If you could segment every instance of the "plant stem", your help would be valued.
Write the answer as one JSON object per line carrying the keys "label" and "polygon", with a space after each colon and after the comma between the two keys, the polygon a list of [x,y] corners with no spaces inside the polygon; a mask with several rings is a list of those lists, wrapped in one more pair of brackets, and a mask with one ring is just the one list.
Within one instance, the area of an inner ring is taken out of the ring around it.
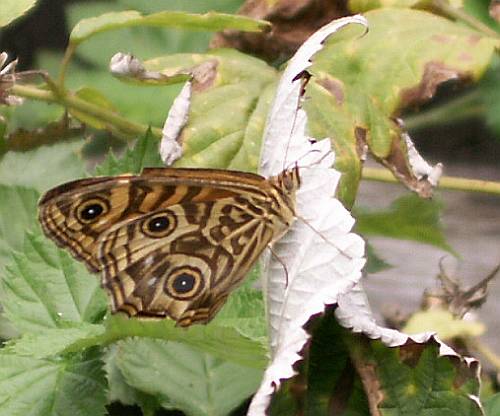
{"label": "plant stem", "polygon": [[64,88],[65,77],[66,71],[69,64],[71,58],[76,48],[76,45],[69,43],[68,47],[67,47],[62,61],[58,78],[58,84],[60,88]]}
{"label": "plant stem", "polygon": [[404,117],[404,125],[407,130],[414,130],[426,128],[432,126],[446,124],[450,124],[463,121],[470,118],[479,117],[485,114],[486,107],[482,104],[480,91],[477,88],[473,90],[438,106],[414,115]]}
{"label": "plant stem", "polygon": [[[50,103],[56,103],[64,106],[69,110],[74,109],[94,117],[108,124],[129,135],[142,135],[148,130],[148,126],[141,124],[132,122],[119,115],[114,112],[81,99],[74,95],[69,93],[62,96],[56,96],[53,92],[26,85],[21,85],[15,84],[11,89],[13,95],[33,99]],[[161,129],[153,127],[151,130],[154,136],[161,137],[162,133]]]}
{"label": "plant stem", "polygon": [[[500,196],[500,182],[489,181],[448,176],[444,176],[440,179],[438,189],[454,190],[474,192],[495,194]],[[393,176],[391,172],[385,169],[364,167],[363,170],[363,179],[382,182],[393,183],[399,183],[399,181]]]}
{"label": "plant stem", "polygon": [[447,0],[433,0],[432,4],[439,10],[451,17],[455,19],[460,20],[466,23],[471,27],[482,33],[486,36],[491,37],[498,39],[500,38],[500,34],[479,20],[465,12],[463,9],[451,6]]}

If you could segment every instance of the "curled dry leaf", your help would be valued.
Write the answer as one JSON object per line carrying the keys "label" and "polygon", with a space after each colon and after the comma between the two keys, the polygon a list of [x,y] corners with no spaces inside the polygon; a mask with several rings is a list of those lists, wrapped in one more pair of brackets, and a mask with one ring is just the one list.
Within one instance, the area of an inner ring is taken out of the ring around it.
{"label": "curled dry leaf", "polygon": [[181,132],[187,122],[191,100],[191,95],[192,85],[191,81],[187,81],[179,94],[174,101],[170,109],[162,131],[162,138],[160,144],[160,155],[164,164],[168,166],[170,165],[182,156],[182,148],[178,140],[181,136]]}
{"label": "curled dry leaf", "polygon": [[6,52],[0,53],[0,104],[4,104],[9,106],[18,105],[22,104],[23,100],[22,98],[9,94],[9,90],[14,84],[16,76],[15,69],[17,64],[17,60],[12,61],[7,64],[6,63],[8,59],[8,55]]}
{"label": "curled dry leaf", "polygon": [[385,158],[379,158],[375,157],[378,161],[391,170],[393,174],[411,190],[415,192],[420,196],[424,198],[430,198],[433,193],[433,189],[437,186],[443,170],[443,166],[440,162],[433,166],[428,163],[420,154],[414,145],[408,133],[404,129],[402,121],[398,120],[400,128],[400,138],[394,142],[390,154]]}
{"label": "curled dry leaf", "polygon": [[263,0],[247,0],[238,11],[239,14],[272,22],[272,31],[263,33],[248,33],[232,30],[224,30],[213,37],[211,44],[211,48],[230,47],[262,58],[269,62],[282,61],[290,57],[309,36],[321,27],[332,20],[349,14],[343,2],[333,2],[326,0],[315,1],[309,0],[282,0],[270,2]]}
{"label": "curled dry leaf", "polygon": [[478,308],[486,301],[488,293],[488,285],[493,278],[495,278],[500,270],[500,264],[493,269],[490,273],[476,284],[470,287],[466,287],[460,279],[455,276],[455,271],[450,271],[450,266],[445,263],[443,258],[439,265],[440,271],[436,278],[440,283],[441,287],[437,289],[426,291],[423,303],[424,309],[436,309],[436,308],[448,310],[454,317],[463,318],[472,308]]}
{"label": "curled dry leaf", "polygon": [[154,85],[161,84],[173,84],[185,81],[191,78],[190,72],[182,69],[171,74],[166,74],[156,71],[148,71],[140,60],[133,55],[120,52],[118,52],[111,58],[109,66],[110,72],[115,76],[121,79]]}

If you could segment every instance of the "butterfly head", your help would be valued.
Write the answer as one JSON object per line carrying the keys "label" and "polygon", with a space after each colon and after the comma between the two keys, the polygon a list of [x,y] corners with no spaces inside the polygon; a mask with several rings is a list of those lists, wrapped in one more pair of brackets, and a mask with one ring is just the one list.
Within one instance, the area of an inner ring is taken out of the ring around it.
{"label": "butterfly head", "polygon": [[295,166],[289,169],[284,170],[279,174],[273,178],[276,186],[286,193],[294,196],[301,183],[299,171],[299,167],[296,163]]}

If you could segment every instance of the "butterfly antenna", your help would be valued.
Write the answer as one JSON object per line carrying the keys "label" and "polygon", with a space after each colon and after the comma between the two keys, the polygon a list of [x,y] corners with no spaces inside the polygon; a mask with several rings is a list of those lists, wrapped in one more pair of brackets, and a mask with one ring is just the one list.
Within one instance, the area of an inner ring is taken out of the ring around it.
{"label": "butterfly antenna", "polygon": [[292,83],[300,79],[301,84],[300,91],[297,100],[296,106],[296,110],[293,117],[292,126],[290,130],[288,141],[285,151],[283,162],[283,168],[285,171],[285,165],[288,158],[288,153],[292,137],[293,137],[296,126],[297,118],[299,111],[302,107],[302,102],[304,98],[306,87],[312,75],[306,70],[304,70],[299,73],[292,79]]}
{"label": "butterfly antenna", "polygon": [[309,223],[309,221],[304,218],[300,216],[296,215],[296,218],[300,220],[306,225],[314,232],[322,238],[325,242],[333,247],[337,250],[345,257],[349,260],[353,260],[353,257],[348,254],[343,250],[334,244],[329,240],[320,232],[313,226]]}
{"label": "butterfly antenna", "polygon": [[[301,165],[297,166],[301,169],[304,168],[309,168],[314,166],[322,162],[327,157],[332,154],[334,154],[334,152],[331,148],[330,150],[321,156],[321,158],[316,161],[310,163],[306,165]],[[322,152],[318,149],[313,149],[308,151],[297,159],[298,161],[311,153],[318,152]],[[292,162],[288,167],[287,165],[287,170],[291,169],[293,165],[297,165],[297,162]],[[330,140],[325,138],[324,140]]]}

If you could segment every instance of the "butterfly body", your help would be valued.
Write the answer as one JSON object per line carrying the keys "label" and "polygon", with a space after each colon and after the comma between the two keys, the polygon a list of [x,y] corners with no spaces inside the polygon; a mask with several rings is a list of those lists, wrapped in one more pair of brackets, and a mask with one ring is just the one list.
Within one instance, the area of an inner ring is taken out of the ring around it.
{"label": "butterfly body", "polygon": [[188,169],[158,168],[146,169],[139,175],[128,175],[83,179],[61,185],[47,192],[40,200],[40,221],[46,235],[87,265],[90,271],[102,273],[102,285],[110,295],[113,312],[123,312],[131,316],[170,317],[182,326],[188,326],[195,322],[205,323],[211,320],[223,304],[231,291],[239,285],[266,246],[280,238],[295,220],[295,193],[300,184],[298,168],[296,167],[269,179],[249,173],[211,169]]}

